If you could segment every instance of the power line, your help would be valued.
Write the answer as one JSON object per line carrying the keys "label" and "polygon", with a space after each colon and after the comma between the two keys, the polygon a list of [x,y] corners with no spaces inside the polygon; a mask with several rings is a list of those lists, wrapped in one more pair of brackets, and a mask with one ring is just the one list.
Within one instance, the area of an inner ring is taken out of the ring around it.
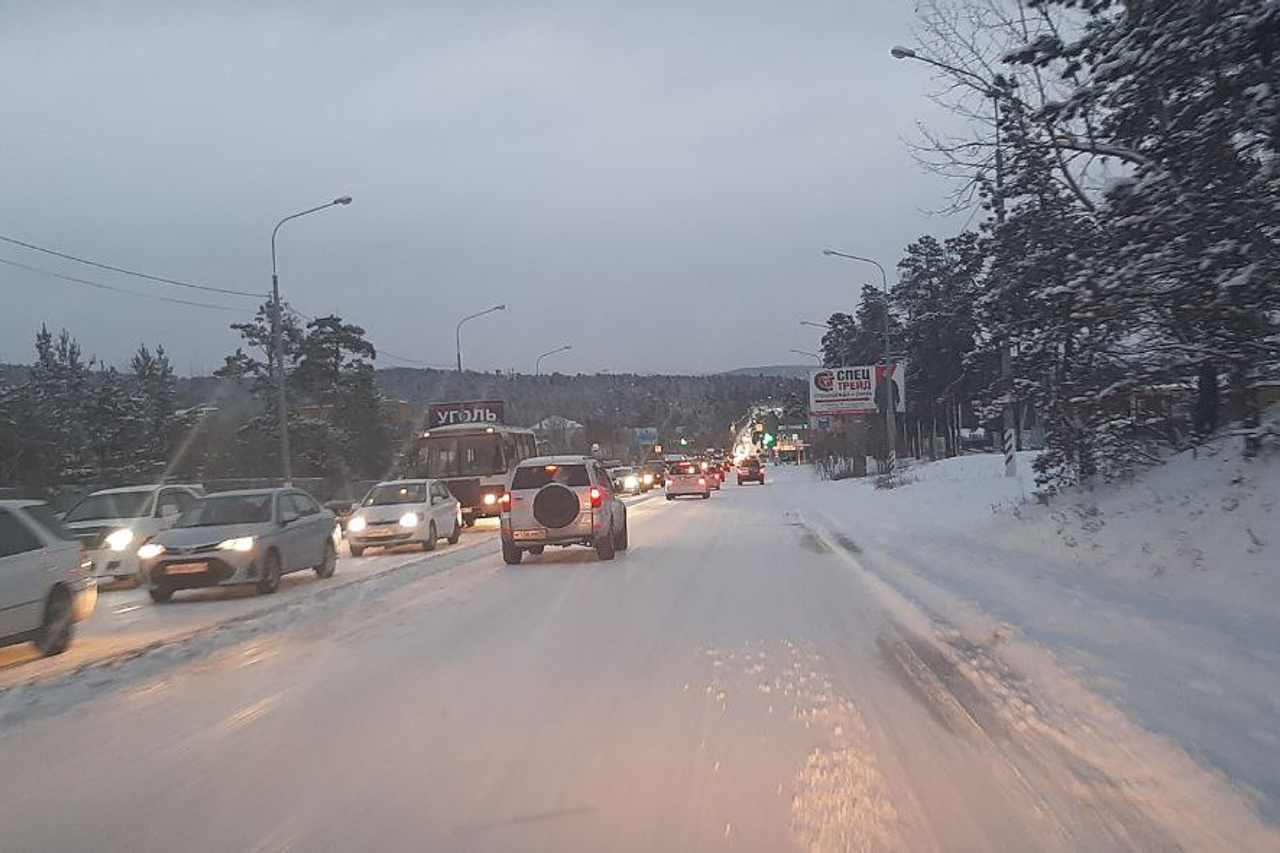
{"label": "power line", "polygon": [[223,294],[259,298],[263,298],[265,294],[201,285],[143,273],[83,258],[16,239],[8,236],[0,235],[0,241],[23,247],[28,249],[86,265],[155,282],[192,289]]}
{"label": "power line", "polygon": [[243,314],[245,309],[228,306],[192,301],[129,289],[63,274],[3,258],[0,258],[0,264],[60,279],[66,281],[102,290],[182,305]]}

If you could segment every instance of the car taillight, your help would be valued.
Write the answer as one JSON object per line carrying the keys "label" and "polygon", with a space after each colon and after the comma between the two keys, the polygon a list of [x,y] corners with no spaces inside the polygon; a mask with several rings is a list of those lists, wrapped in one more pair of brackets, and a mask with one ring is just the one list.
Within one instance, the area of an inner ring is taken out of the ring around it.
{"label": "car taillight", "polygon": [[589,491],[590,506],[593,508],[598,508],[602,506],[603,502],[603,493],[601,489],[597,487],[591,487]]}
{"label": "car taillight", "polygon": [[706,486],[707,482],[706,478],[702,477],[701,476],[698,480],[698,485],[701,486]]}
{"label": "car taillight", "polygon": [[511,493],[508,491],[504,491],[499,499],[500,505],[502,511],[510,511],[512,500]]}

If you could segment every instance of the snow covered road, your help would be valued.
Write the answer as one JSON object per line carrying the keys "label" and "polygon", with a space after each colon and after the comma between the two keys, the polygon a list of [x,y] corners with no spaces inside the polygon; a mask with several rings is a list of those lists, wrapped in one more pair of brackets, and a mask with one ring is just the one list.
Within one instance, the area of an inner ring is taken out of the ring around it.
{"label": "snow covered road", "polygon": [[1280,841],[1226,786],[1159,744],[1142,743],[1148,764],[1121,774],[1037,702],[1035,688],[995,663],[980,671],[935,637],[932,625],[858,569],[856,541],[816,525],[797,510],[785,483],[726,488],[709,501],[646,501],[630,508],[632,549],[606,564],[586,550],[556,551],[509,568],[486,546],[448,556],[450,571],[402,570],[307,601],[174,658],[145,656],[97,674],[93,689],[32,688],[0,729],[0,821],[4,851],[563,850],[959,851],[1018,850],[1273,850]]}

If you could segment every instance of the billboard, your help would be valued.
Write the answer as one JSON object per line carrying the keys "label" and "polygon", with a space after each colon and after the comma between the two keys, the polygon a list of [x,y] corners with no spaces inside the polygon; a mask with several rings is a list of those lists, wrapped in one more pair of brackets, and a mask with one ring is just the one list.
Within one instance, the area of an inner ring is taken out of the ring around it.
{"label": "billboard", "polygon": [[873,414],[883,412],[887,391],[891,388],[896,412],[905,412],[905,360],[891,365],[891,384],[884,380],[884,365],[874,365],[811,369],[809,379],[809,405],[811,418],[822,418],[839,415]]}
{"label": "billboard", "polygon": [[639,427],[633,429],[633,444],[644,446],[649,446],[658,444],[659,438],[658,429],[655,427]]}
{"label": "billboard", "polygon": [[427,429],[460,424],[469,424],[488,425],[503,423],[504,405],[502,400],[483,400],[481,401],[459,401],[428,404]]}

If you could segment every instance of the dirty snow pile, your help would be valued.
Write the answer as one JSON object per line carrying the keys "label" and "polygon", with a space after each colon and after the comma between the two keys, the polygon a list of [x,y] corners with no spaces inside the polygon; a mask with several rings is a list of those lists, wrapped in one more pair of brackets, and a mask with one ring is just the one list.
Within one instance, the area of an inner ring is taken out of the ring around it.
{"label": "dirty snow pile", "polygon": [[981,454],[913,466],[898,489],[876,489],[870,479],[823,483],[805,469],[774,469],[778,486],[806,518],[839,530],[861,564],[938,618],[959,623],[977,611],[1051,653],[1061,667],[1147,729],[1169,737],[1199,761],[1221,771],[1257,797],[1259,808],[1273,820],[1280,819],[1280,455],[1274,444],[1258,459],[1242,459],[1238,439],[1226,439],[1177,456],[1131,481],[1065,492],[1045,502],[1036,499],[1031,454],[1019,454],[1019,478],[1004,478],[1000,456]]}

